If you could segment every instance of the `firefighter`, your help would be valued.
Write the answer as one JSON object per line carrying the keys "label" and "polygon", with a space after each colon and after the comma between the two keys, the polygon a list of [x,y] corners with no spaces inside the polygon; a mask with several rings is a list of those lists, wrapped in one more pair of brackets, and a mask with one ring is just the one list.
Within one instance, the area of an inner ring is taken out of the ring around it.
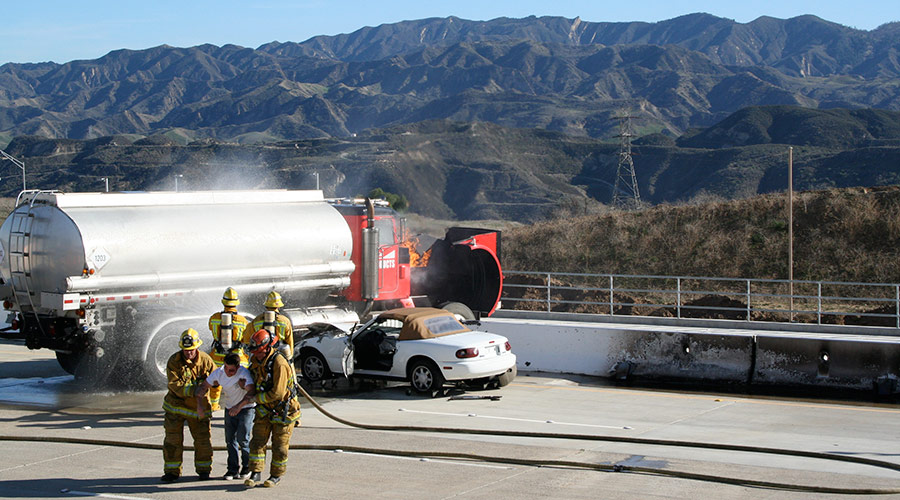
{"label": "firefighter", "polygon": [[[247,327],[251,333],[256,332],[261,329],[267,329],[274,335],[276,340],[282,343],[280,347],[286,350],[290,360],[293,360],[293,351],[294,347],[293,336],[293,328],[291,320],[286,316],[279,313],[278,309],[284,306],[281,295],[278,292],[272,291],[267,296],[265,303],[266,312],[255,317],[249,326]],[[275,318],[267,321],[266,316],[267,314]]]}
{"label": "firefighter", "polygon": [[296,388],[296,377],[292,366],[284,352],[277,349],[275,337],[265,329],[260,329],[253,334],[250,344],[251,358],[250,370],[254,378],[256,393],[245,397],[247,401],[254,400],[257,404],[250,445],[250,477],[245,480],[245,486],[253,487],[261,483],[261,474],[265,466],[265,455],[267,443],[271,435],[272,460],[270,467],[270,477],[261,485],[265,487],[274,487],[279,483],[286,469],[291,436],[295,425],[299,424],[300,412],[299,397]]}
{"label": "firefighter", "polygon": [[[212,315],[209,319],[208,327],[212,334],[213,342],[209,353],[217,367],[221,367],[227,354],[231,352],[237,353],[240,357],[240,364],[244,367],[249,367],[249,358],[246,353],[246,344],[250,338],[244,338],[246,332],[247,337],[253,332],[246,329],[248,320],[238,313],[236,308],[240,303],[237,292],[234,288],[230,287],[225,290],[222,300],[225,309]],[[219,409],[219,401],[221,393],[221,387],[213,387],[209,393],[212,411]],[[231,331],[231,338],[221,339],[221,331]]]}
{"label": "firefighter", "polygon": [[196,392],[206,378],[215,368],[215,364],[208,354],[197,349],[202,343],[197,331],[191,328],[182,333],[179,339],[180,351],[173,354],[168,360],[166,369],[168,382],[168,391],[164,399],[163,408],[165,412],[164,428],[165,436],[163,445],[164,469],[163,482],[173,482],[181,476],[183,449],[183,426],[187,424],[194,442],[194,463],[196,472],[201,480],[209,479],[212,464],[211,425],[209,415],[201,418],[197,413],[198,403]]}

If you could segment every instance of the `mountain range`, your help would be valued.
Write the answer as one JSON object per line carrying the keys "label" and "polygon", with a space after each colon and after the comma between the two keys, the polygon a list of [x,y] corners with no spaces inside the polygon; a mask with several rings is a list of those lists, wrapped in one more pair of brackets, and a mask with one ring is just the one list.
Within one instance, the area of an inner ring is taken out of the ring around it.
{"label": "mountain range", "polygon": [[655,23],[596,23],[556,17],[470,21],[454,17],[426,19],[364,28],[348,34],[315,37],[303,42],[272,42],[254,49],[231,45],[182,48],[163,46],[142,50],[116,50],[98,59],[55,63],[3,64],[0,68],[0,146],[20,134],[56,138],[88,139],[117,134],[177,134],[189,139],[208,138],[245,143],[348,136],[368,130],[437,119],[471,122],[490,122],[509,127],[547,129],[571,135],[601,138],[614,134],[617,114],[624,111],[638,116],[637,133],[664,132],[674,138],[695,127],[711,126],[743,107],[765,105],[795,105],[813,108],[874,108],[900,111],[900,23],[890,23],[870,31],[857,30],[808,15],[785,20],[765,17],[744,24],[706,14],[693,14]]}
{"label": "mountain range", "polygon": [[[321,188],[328,197],[357,196],[377,187],[406,196],[413,212],[439,219],[498,219],[521,222],[600,211],[610,201],[619,158],[619,144],[540,129],[510,128],[494,124],[430,120],[360,133],[353,137],[312,139],[243,145],[202,138],[183,145],[164,133],[150,136],[120,135],[85,140],[17,136],[5,150],[27,162],[28,186],[74,191],[99,191],[103,180],[108,178],[111,190],[172,190],[179,175],[181,189]],[[787,184],[788,143],[794,146],[794,185],[797,190],[900,184],[900,112],[881,110],[820,110],[787,106],[744,108],[711,127],[675,138],[656,132],[633,141],[635,170],[642,200],[652,204],[693,202],[748,197],[761,193],[785,191]],[[21,186],[19,177],[7,174],[0,184],[0,191],[13,196]]]}

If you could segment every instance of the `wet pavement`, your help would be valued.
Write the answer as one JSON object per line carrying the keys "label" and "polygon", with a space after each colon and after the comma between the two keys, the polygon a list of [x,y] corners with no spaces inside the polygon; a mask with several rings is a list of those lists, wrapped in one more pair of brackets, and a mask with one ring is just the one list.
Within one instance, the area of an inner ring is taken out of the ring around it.
{"label": "wet pavement", "polygon": [[[3,441],[4,459],[0,466],[0,497],[11,498],[216,498],[235,493],[271,498],[498,499],[511,498],[820,498],[818,494],[734,485],[633,473],[600,472],[580,469],[412,456],[422,452],[474,453],[529,461],[560,460],[639,467],[797,484],[852,488],[900,488],[900,472],[870,466],[805,458],[654,445],[572,439],[541,439],[509,436],[358,430],[335,422],[303,402],[303,426],[294,432],[293,445],[320,446],[323,450],[291,450],[287,476],[277,488],[247,490],[236,481],[196,481],[188,451],[184,479],[172,484],[161,484],[161,451],[91,444]],[[898,405],[612,387],[595,378],[521,372],[514,383],[502,389],[461,393],[466,396],[500,396],[499,400],[430,398],[410,394],[402,384],[316,386],[313,392],[327,410],[350,421],[384,425],[406,425],[649,438],[785,448],[876,459],[900,464],[900,409]],[[19,342],[0,339],[0,439],[25,436],[109,440],[158,446],[162,443],[162,392],[114,392],[82,385],[60,369],[51,351],[29,351]],[[220,411],[214,420],[213,443],[223,445],[224,433]],[[214,475],[224,474],[226,452],[214,453]],[[351,452],[352,447],[368,448],[365,452]]]}

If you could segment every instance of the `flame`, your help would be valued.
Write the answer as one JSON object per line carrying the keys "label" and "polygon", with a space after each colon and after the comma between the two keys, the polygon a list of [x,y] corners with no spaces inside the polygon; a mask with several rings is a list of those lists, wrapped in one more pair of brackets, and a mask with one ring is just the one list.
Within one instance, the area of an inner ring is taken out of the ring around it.
{"label": "flame", "polygon": [[409,249],[410,257],[410,267],[426,267],[431,254],[431,248],[423,254],[420,254],[416,251],[420,240],[415,236],[402,242],[400,245]]}

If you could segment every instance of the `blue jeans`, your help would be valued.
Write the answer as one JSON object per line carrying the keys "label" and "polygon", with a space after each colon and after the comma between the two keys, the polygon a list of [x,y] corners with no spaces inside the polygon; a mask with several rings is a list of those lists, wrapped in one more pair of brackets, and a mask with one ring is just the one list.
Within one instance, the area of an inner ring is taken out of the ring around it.
{"label": "blue jeans", "polygon": [[228,453],[227,468],[227,472],[236,474],[242,470],[249,470],[249,444],[255,410],[255,408],[244,407],[237,415],[233,417],[229,415],[227,409],[225,413],[225,439]]}

